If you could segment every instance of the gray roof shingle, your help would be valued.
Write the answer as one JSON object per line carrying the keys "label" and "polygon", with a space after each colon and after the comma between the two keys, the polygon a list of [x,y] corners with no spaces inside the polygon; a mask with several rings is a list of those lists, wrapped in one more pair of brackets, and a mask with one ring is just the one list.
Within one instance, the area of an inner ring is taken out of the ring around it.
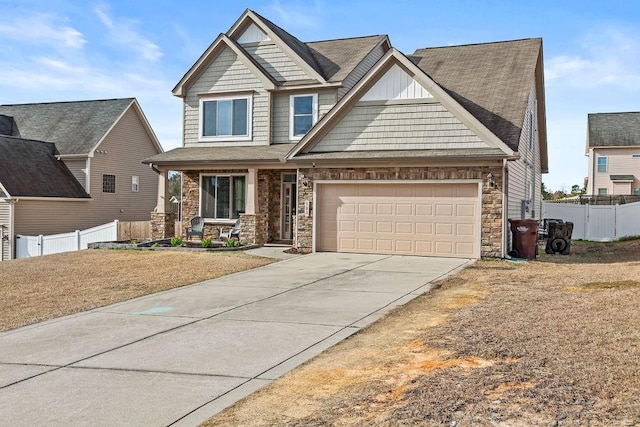
{"label": "gray roof shingle", "polygon": [[588,137],[590,147],[615,146],[640,146],[640,112],[620,112],[618,113],[598,113],[588,114]]}
{"label": "gray roof shingle", "polygon": [[88,154],[103,137],[128,106],[133,102],[134,98],[117,99],[26,104],[6,105],[0,105],[0,114],[14,117],[17,132],[13,135],[24,138],[51,142],[55,143],[60,154]]}
{"label": "gray roof shingle", "polygon": [[279,162],[281,157],[291,149],[292,144],[273,144],[275,145],[249,146],[211,147],[180,147],[154,156],[143,161],[143,163],[152,163],[157,165],[183,163],[187,164],[200,163],[218,163],[241,162]]}
{"label": "gray roof shingle", "polygon": [[518,149],[520,135],[538,59],[542,48],[542,40],[538,38],[520,40],[422,49],[417,50],[408,57],[423,70],[458,102],[512,149]]}
{"label": "gray roof shingle", "polygon": [[7,136],[0,136],[0,181],[11,197],[50,197],[73,198],[91,198],[63,162],[56,158],[57,151],[53,143],[38,141]]}
{"label": "gray roof shingle", "polygon": [[322,70],[322,74],[328,82],[339,82],[345,79],[376,45],[388,37],[384,35],[376,35],[372,36],[311,42],[306,43]]}

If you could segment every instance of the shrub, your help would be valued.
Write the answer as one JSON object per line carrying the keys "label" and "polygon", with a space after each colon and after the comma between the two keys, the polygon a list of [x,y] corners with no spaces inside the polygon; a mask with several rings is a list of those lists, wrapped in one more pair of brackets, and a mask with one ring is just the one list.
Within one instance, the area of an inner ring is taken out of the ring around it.
{"label": "shrub", "polygon": [[240,240],[231,239],[229,239],[224,242],[224,246],[227,247],[238,247],[241,245],[239,241]]}
{"label": "shrub", "polygon": [[181,238],[177,237],[173,237],[171,240],[171,245],[172,247],[176,247],[183,246],[183,242]]}
{"label": "shrub", "polygon": [[209,248],[212,246],[212,242],[211,238],[205,238],[201,240],[201,247],[204,248]]}

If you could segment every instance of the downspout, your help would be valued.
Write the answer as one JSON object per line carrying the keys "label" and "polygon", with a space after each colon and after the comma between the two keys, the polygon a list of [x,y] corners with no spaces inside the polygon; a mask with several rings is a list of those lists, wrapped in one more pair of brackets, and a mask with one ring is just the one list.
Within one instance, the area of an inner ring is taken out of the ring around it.
{"label": "downspout", "polygon": [[508,222],[508,168],[507,159],[503,159],[503,183],[502,190],[503,194],[502,217],[502,230],[503,228],[502,237],[503,242],[502,247],[502,258],[506,258],[507,251],[508,245],[508,236],[509,230],[507,226]]}

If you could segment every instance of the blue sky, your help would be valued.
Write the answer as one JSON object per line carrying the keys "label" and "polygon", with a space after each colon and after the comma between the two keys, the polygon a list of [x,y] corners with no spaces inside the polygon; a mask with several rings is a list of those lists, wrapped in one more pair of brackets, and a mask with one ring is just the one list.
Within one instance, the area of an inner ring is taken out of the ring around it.
{"label": "blue sky", "polygon": [[543,37],[550,172],[542,178],[550,189],[569,189],[574,184],[582,184],[587,172],[584,154],[587,112],[640,111],[640,2],[626,1],[479,1],[461,0],[435,1],[361,1],[294,1],[276,0],[237,2],[205,1],[135,0],[123,1],[1,0],[0,43],[3,53],[0,69],[0,104],[133,97],[137,98],[165,150],[181,146],[181,101],[171,95],[171,89],[220,32],[226,32],[248,6],[304,41],[309,41],[387,33],[395,47],[408,54],[418,48],[534,37]]}

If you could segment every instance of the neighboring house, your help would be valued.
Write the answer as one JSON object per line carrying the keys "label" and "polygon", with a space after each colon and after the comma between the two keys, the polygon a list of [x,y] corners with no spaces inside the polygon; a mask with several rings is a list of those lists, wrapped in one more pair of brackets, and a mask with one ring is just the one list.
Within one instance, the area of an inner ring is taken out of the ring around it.
{"label": "neighboring house", "polygon": [[625,112],[621,113],[604,113],[588,114],[588,125],[586,153],[588,157],[587,193],[591,195],[640,195],[640,112]]}
{"label": "neighboring house", "polygon": [[[12,105],[0,105],[0,134],[5,134],[0,152],[0,226],[4,231],[6,245],[11,246],[18,234],[30,235],[63,233],[88,228],[115,220],[130,221],[147,221],[157,202],[158,194],[158,174],[140,162],[144,159],[163,152],[137,101],[132,98],[122,99]],[[71,195],[64,192],[73,185],[50,175],[54,169],[51,164],[53,160],[76,181]],[[43,148],[38,148],[38,163],[34,163],[26,147],[54,146],[55,154],[43,161]],[[20,176],[20,186],[5,183]],[[12,247],[2,252],[9,255],[14,251]],[[12,175],[16,171],[23,171],[18,175]]]}
{"label": "neighboring house", "polygon": [[[541,172],[547,172],[546,126],[541,38],[418,50],[409,57],[394,49],[385,35],[304,43],[253,11],[247,9],[226,34],[219,35],[172,91],[184,100],[183,147],[146,159],[166,177],[169,170],[183,171],[182,200],[183,228],[195,215],[206,218],[205,235],[214,235],[241,218],[241,240],[251,242],[291,241],[300,251],[330,251],[462,257],[503,257],[509,246],[508,218],[539,218]],[[161,199],[156,210],[167,212],[166,199]]]}

